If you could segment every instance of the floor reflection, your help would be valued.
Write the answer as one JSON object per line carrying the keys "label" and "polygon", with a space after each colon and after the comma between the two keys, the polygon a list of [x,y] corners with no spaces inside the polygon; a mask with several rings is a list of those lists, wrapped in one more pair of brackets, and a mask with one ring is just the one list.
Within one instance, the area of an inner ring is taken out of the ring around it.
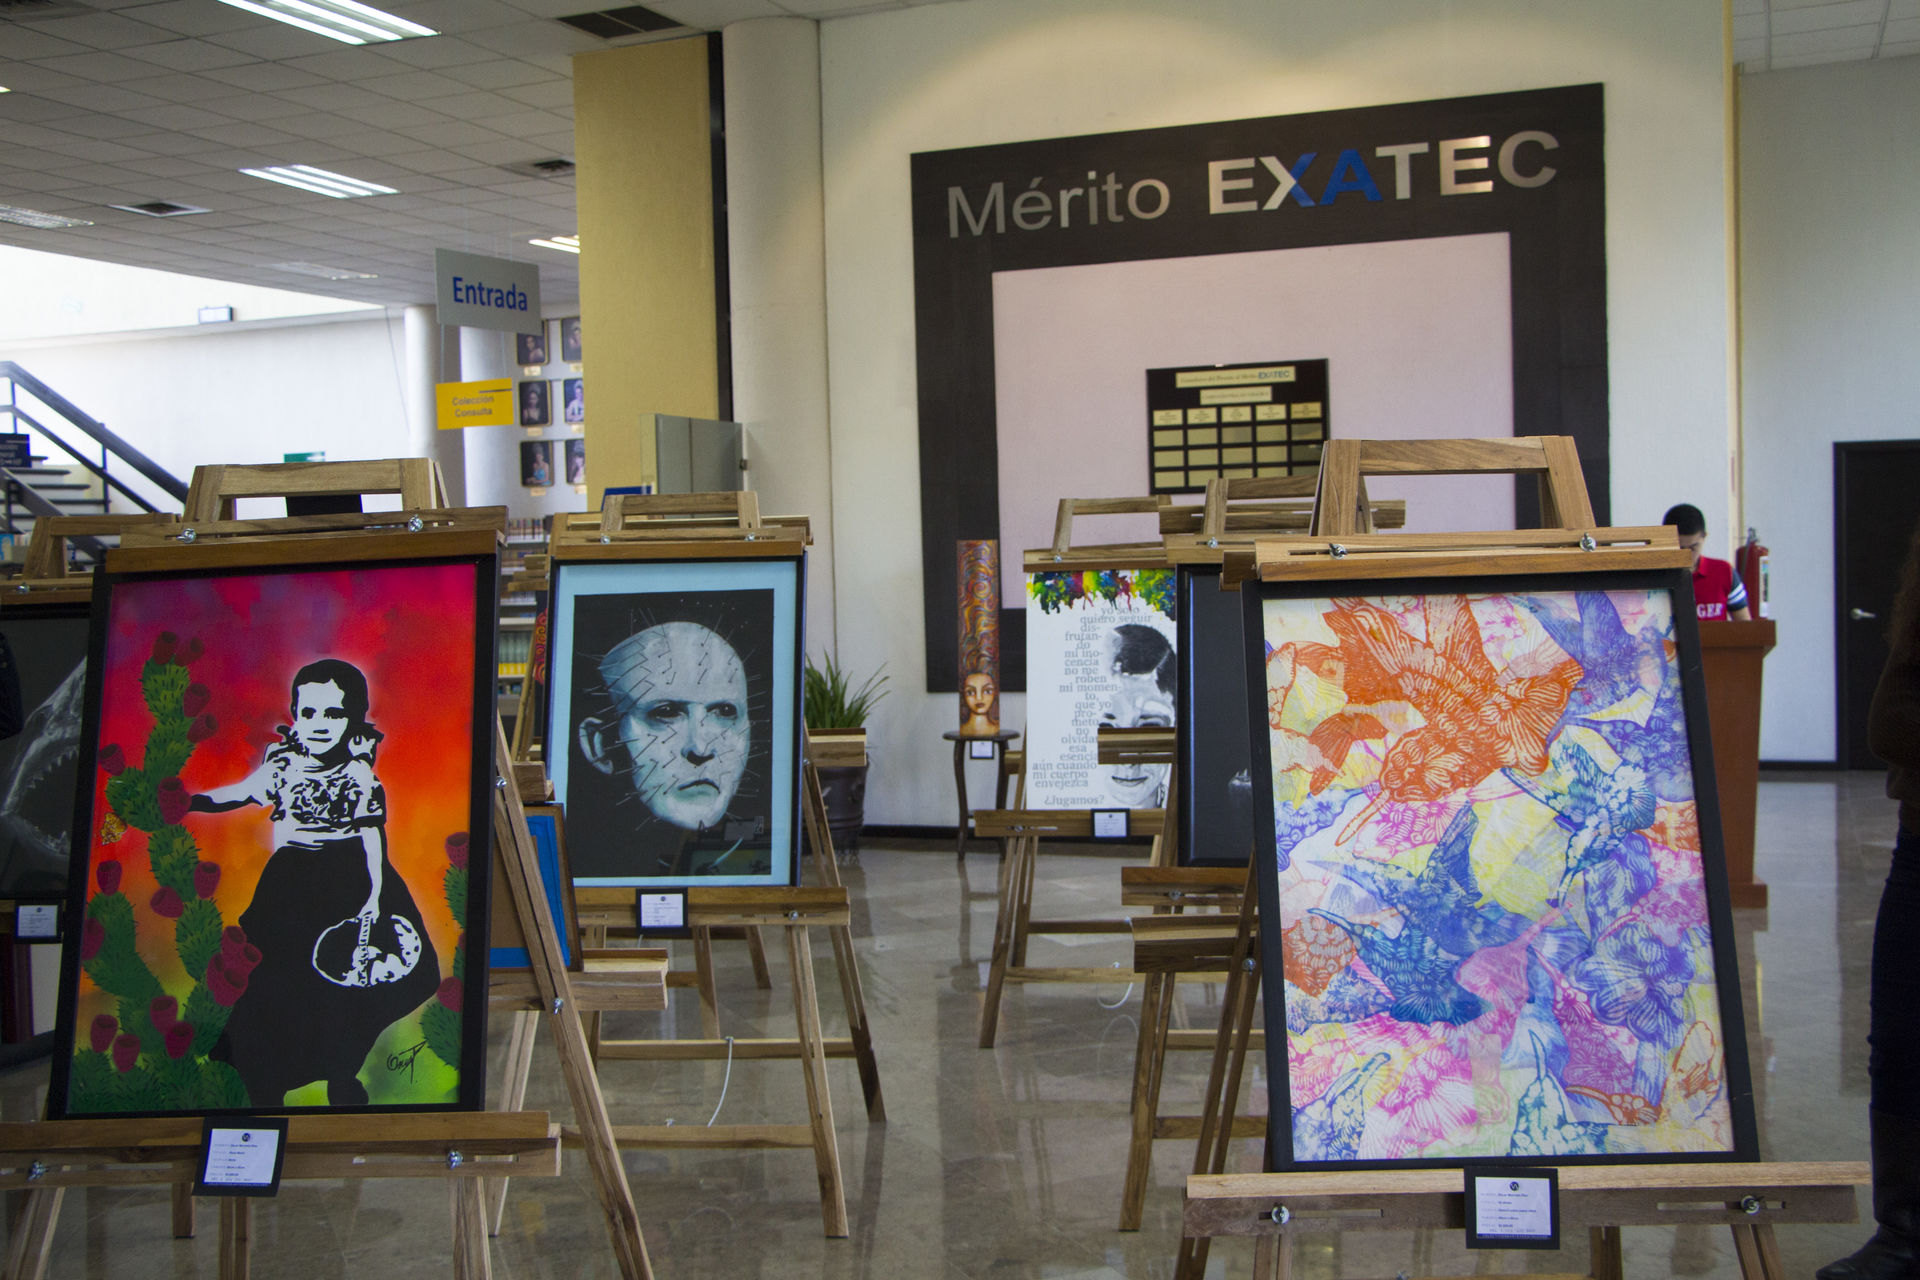
{"label": "floor reflection", "polygon": [[[995,1050],[976,1048],[982,969],[992,935],[996,857],[980,850],[956,867],[949,841],[868,845],[844,871],[856,894],[859,948],[890,1120],[869,1125],[851,1061],[829,1067],[853,1228],[849,1240],[824,1240],[812,1160],[805,1151],[633,1151],[625,1161],[654,1263],[663,1280],[705,1277],[993,1277],[1014,1280],[1163,1279],[1171,1275],[1190,1143],[1158,1143],[1142,1231],[1117,1232],[1138,994],[1122,985],[1010,987]],[[1769,1159],[1864,1159],[1866,974],[1872,923],[1896,821],[1877,774],[1772,775],[1761,784],[1757,874],[1772,887],[1772,911],[1735,913],[1763,1153]],[[447,1265],[447,1199],[440,1184],[372,1181],[294,1184],[255,1211],[255,1257],[261,1275],[312,1277],[385,1275]],[[203,1209],[200,1239],[172,1241],[166,1194],[147,1190],[92,1190],[68,1195],[49,1273],[124,1278],[217,1275],[212,1210]],[[724,1063],[608,1063],[604,1086],[616,1122],[704,1125],[719,1104],[721,1123],[791,1123],[804,1118],[805,1091],[795,1063],[736,1062],[721,1105]],[[615,1274],[582,1159],[570,1153],[563,1178],[514,1182],[494,1255],[496,1276],[586,1280]],[[1490,1274],[1500,1270],[1575,1271],[1586,1266],[1584,1240],[1560,1255],[1470,1254],[1448,1233],[1384,1233],[1312,1240],[1300,1252],[1296,1275]],[[782,948],[771,946],[772,991],[755,987],[743,946],[718,946],[724,1030],[737,1035],[792,1035]],[[1726,1278],[1739,1273],[1723,1230],[1629,1230],[1628,1274]],[[1036,895],[1052,914],[1111,915],[1119,881],[1115,858],[1045,854]],[[1780,1239],[1788,1273],[1800,1275],[1857,1245],[1862,1228],[1785,1228]],[[1101,966],[1128,958],[1125,940],[1089,935],[1032,941],[1031,963]],[[682,997],[670,1013],[610,1019],[609,1035],[700,1035],[696,1003]],[[43,1105],[46,1071],[42,1063],[0,1075],[0,1116],[25,1119]],[[1175,1053],[1166,1074],[1165,1110],[1191,1112],[1205,1083],[1205,1054]],[[541,1044],[528,1106],[567,1111],[550,1047]],[[827,1033],[846,1034],[829,946],[815,939]],[[1181,986],[1186,1025],[1211,1026],[1218,986]],[[1230,1240],[1214,1248],[1209,1275],[1246,1275],[1251,1249]],[[1237,1169],[1257,1167],[1251,1140],[1235,1153]],[[1254,1062],[1249,1084],[1263,1100],[1265,1077]]]}

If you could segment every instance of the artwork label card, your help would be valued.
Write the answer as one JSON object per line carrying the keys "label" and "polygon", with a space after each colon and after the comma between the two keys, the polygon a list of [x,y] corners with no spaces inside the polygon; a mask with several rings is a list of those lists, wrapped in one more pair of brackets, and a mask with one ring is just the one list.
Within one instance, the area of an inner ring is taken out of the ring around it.
{"label": "artwork label card", "polygon": [[194,1195],[270,1197],[277,1194],[284,1162],[288,1121],[285,1117],[251,1117],[238,1120],[208,1121],[204,1131],[194,1185]]}

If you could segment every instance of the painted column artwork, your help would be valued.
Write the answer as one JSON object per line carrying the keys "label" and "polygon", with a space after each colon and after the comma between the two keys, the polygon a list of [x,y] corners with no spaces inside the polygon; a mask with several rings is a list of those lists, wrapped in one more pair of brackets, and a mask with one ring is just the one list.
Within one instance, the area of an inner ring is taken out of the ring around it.
{"label": "painted column artwork", "polygon": [[971,737],[991,737],[1000,730],[999,702],[1000,680],[999,653],[999,560],[997,540],[963,540],[958,543],[958,580],[960,585],[959,666],[960,708],[960,734]]}
{"label": "painted column artwork", "polygon": [[1172,569],[1156,568],[1028,574],[1027,697],[1027,805],[1036,808],[1154,808],[1163,805],[1169,768],[1164,765],[1100,765],[1097,761],[1097,727],[1168,727],[1174,723],[1175,641]]}

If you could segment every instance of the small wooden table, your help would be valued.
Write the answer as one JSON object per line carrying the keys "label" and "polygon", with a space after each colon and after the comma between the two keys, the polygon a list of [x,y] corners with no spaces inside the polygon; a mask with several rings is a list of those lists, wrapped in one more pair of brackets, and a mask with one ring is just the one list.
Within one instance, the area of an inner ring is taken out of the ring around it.
{"label": "small wooden table", "polygon": [[958,817],[956,837],[957,858],[964,862],[969,826],[969,810],[965,772],[968,743],[987,742],[993,744],[993,755],[996,765],[995,809],[1005,809],[1008,784],[1011,774],[1006,761],[1006,752],[1009,744],[1020,736],[1018,732],[1003,730],[990,736],[976,735],[963,735],[957,731],[946,731],[942,737],[954,743],[954,766],[958,803]]}

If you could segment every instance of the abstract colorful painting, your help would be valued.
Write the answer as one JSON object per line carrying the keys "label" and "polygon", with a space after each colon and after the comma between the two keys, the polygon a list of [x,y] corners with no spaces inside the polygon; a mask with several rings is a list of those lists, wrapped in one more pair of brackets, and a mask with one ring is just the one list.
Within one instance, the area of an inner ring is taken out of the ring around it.
{"label": "abstract colorful painting", "polygon": [[478,1107],[483,1104],[485,968],[467,958],[486,949],[487,877],[470,875],[469,846],[485,850],[492,757],[492,659],[497,560],[491,555],[316,567],[103,575],[96,588],[81,774],[84,798],[73,873],[50,1114],[57,1116]]}
{"label": "abstract colorful painting", "polygon": [[[534,848],[541,889],[555,929],[563,964],[576,971],[582,968],[582,956],[577,942],[578,926],[574,892],[567,855],[562,809],[557,805],[526,806],[525,815]],[[528,970],[532,964],[525,933],[512,897],[496,870],[496,890],[492,897],[489,968],[494,973]],[[496,841],[494,856],[498,867],[501,846]]]}
{"label": "abstract colorful painting", "polygon": [[1685,596],[1675,575],[1583,575],[1579,589],[1514,578],[1455,583],[1355,583],[1351,595],[1316,584],[1270,584],[1248,596],[1249,678],[1264,712],[1253,733],[1255,775],[1269,780],[1260,809],[1269,1060],[1276,1091],[1268,1161],[1278,1168],[1415,1161],[1754,1158],[1754,1128],[1710,769],[1692,745],[1705,731],[1696,630],[1672,605]]}
{"label": "abstract colorful painting", "polygon": [[799,813],[800,645],[803,562],[797,557],[771,559],[631,562],[558,560],[555,565],[548,760],[556,797],[567,811],[571,871],[577,883],[591,886],[792,885]]}
{"label": "abstract colorful painting", "polygon": [[999,732],[1000,651],[999,632],[1000,591],[998,542],[994,540],[961,540],[958,545],[958,575],[960,586],[960,735],[972,737],[991,737]]}
{"label": "abstract colorful painting", "polygon": [[1098,727],[1170,727],[1174,721],[1175,664],[1174,575],[1170,568],[1117,569],[1028,574],[1027,584],[1027,702],[1025,803],[1034,809],[1155,808],[1164,803],[1169,765],[1098,764]]}

